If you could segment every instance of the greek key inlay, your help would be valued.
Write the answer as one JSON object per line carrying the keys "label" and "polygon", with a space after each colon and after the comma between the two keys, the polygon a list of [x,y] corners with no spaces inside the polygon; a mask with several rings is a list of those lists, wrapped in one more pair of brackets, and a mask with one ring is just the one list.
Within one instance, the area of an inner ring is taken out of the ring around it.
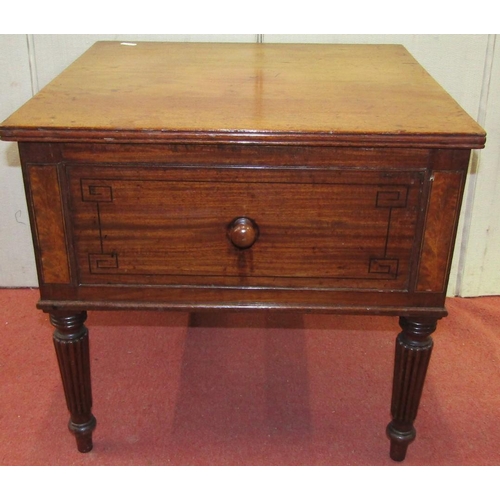
{"label": "greek key inlay", "polygon": [[118,269],[118,256],[115,252],[110,254],[89,254],[89,267],[91,273],[104,273],[108,272],[112,269]]}
{"label": "greek key inlay", "polygon": [[408,190],[408,186],[388,186],[387,189],[382,189],[378,191],[377,190],[376,205],[377,208],[404,208],[407,206]]}
{"label": "greek key inlay", "polygon": [[391,275],[389,276],[397,277],[399,265],[399,259],[373,258],[369,262],[369,273],[374,274]]}
{"label": "greek key inlay", "polygon": [[113,202],[113,192],[111,186],[102,184],[102,181],[85,179],[81,179],[81,183],[82,201],[87,202]]}

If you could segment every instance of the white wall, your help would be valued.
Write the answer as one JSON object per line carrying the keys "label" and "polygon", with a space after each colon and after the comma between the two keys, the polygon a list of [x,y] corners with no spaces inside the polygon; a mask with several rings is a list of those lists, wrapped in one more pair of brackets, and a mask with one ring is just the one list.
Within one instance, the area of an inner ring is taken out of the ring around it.
{"label": "white wall", "polygon": [[[0,141],[0,286],[36,286],[37,282],[29,223],[16,144]],[[0,120],[4,119],[32,96],[31,79],[26,37],[18,35],[1,35],[0,40]]]}
{"label": "white wall", "polygon": [[[500,47],[496,47],[497,35],[260,35],[264,43],[287,43],[292,42],[315,43],[402,43],[428,71],[488,132],[487,148],[474,154],[473,163],[466,190],[466,195],[448,293],[469,296],[500,294],[500,198],[495,194],[500,192],[500,95],[493,90],[500,88]],[[259,35],[0,35],[0,122],[53,78],[97,40],[109,39],[130,40],[257,42]],[[15,144],[0,141],[0,286],[37,286],[32,246],[17,153]]]}
{"label": "white wall", "polygon": [[500,39],[498,35],[490,38],[490,44],[486,60],[479,116],[479,120],[487,132],[487,147],[479,153],[477,166],[473,164],[469,178],[467,207],[463,217],[464,230],[461,250],[462,262],[457,288],[461,296],[500,295]]}

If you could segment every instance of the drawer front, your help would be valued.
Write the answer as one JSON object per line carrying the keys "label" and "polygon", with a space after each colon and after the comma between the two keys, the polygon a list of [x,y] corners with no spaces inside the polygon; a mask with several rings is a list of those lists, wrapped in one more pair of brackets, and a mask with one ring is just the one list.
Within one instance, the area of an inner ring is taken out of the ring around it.
{"label": "drawer front", "polygon": [[410,279],[412,256],[418,243],[416,236],[422,195],[423,173],[419,171],[400,171],[297,168],[193,167],[67,166],[70,191],[70,221],[80,284],[146,284],[164,286],[278,287],[293,288],[406,290]]}

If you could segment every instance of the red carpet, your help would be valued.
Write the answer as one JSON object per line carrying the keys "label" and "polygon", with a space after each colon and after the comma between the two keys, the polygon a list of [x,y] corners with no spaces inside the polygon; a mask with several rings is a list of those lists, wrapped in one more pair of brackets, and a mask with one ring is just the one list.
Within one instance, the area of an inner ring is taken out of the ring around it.
{"label": "red carpet", "polygon": [[389,420],[394,341],[399,329],[396,318],[254,313],[236,314],[194,314],[159,312],[89,312],[94,413],[98,421],[92,453],[80,454],[66,426],[68,417],[52,344],[52,328],[45,314],[35,309],[38,290],[0,290],[1,334],[0,465],[471,465],[500,465],[500,297],[447,300],[450,316],[439,322],[433,355],[416,424],[417,438],[409,449],[406,461],[401,464],[390,461],[385,428]]}

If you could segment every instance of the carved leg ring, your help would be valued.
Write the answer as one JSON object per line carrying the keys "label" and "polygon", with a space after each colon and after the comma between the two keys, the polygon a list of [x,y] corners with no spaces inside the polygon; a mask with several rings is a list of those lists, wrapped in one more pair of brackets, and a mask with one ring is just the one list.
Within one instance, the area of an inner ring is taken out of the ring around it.
{"label": "carved leg ring", "polygon": [[416,431],[413,424],[416,417],[433,345],[431,334],[436,330],[437,320],[422,318],[407,318],[401,317],[400,322],[403,331],[398,335],[396,342],[393,387],[391,410],[393,419],[387,427],[387,434],[391,442],[390,457],[396,461],[404,461],[408,446],[416,438]]}
{"label": "carved leg ring", "polygon": [[87,317],[86,312],[71,312],[63,311],[50,314],[50,321],[56,329],[53,336],[55,348],[62,380],[68,409],[70,413],[69,429],[75,435],[78,449],[82,453],[89,452],[92,448],[92,433],[96,425],[96,420],[91,411],[92,403],[89,348],[88,331],[84,324]]}

